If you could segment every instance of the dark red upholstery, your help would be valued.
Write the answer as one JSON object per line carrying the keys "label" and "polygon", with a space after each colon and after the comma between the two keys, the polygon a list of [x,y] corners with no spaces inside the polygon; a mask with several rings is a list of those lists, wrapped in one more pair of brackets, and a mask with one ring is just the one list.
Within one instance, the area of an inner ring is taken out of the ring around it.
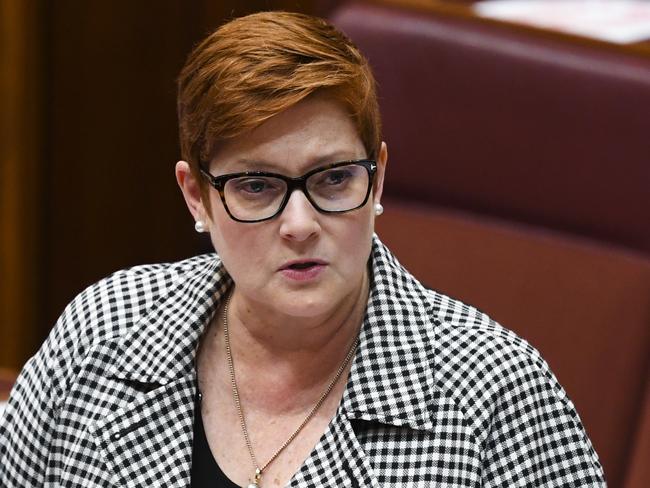
{"label": "dark red upholstery", "polygon": [[391,201],[385,201],[386,210],[377,223],[379,235],[397,255],[401,262],[428,286],[477,306],[498,321],[528,340],[540,350],[575,404],[604,466],[610,487],[620,487],[629,467],[642,423],[642,405],[650,355],[650,259],[621,250],[571,238],[552,232],[504,223],[448,211],[438,211],[426,206],[407,206]]}
{"label": "dark red upholstery", "polygon": [[389,153],[389,174],[386,191],[389,196],[407,198],[560,229],[650,252],[650,60],[513,31],[471,21],[365,4],[340,6],[331,19],[354,40],[370,60],[377,76]]}
{"label": "dark red upholstery", "polygon": [[650,454],[650,382],[646,376],[646,390],[645,399],[636,434],[636,438],[632,448],[632,452],[627,475],[626,480],[625,488],[641,488],[650,486],[650,464],[648,461]]}
{"label": "dark red upholstery", "polygon": [[358,3],[341,5],[331,19],[354,40],[369,58],[377,77],[389,156],[385,193],[385,214],[378,219],[378,233],[412,272],[429,286],[477,306],[539,348],[574,401],[604,465],[610,488],[645,488],[650,486],[650,393],[646,393],[650,363],[650,58],[503,27],[466,18]]}

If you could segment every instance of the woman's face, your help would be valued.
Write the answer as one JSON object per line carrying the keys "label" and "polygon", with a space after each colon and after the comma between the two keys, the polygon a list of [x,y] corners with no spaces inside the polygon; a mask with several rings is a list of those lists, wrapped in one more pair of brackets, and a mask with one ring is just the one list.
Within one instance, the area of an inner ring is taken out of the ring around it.
{"label": "woman's face", "polygon": [[[209,196],[212,218],[207,220],[207,213],[201,216],[208,224],[212,242],[234,282],[240,299],[263,310],[296,317],[315,317],[331,315],[344,300],[357,298],[364,282],[374,226],[374,206],[381,196],[386,158],[386,149],[383,143],[380,152],[374,190],[363,207],[343,214],[323,214],[315,209],[300,190],[293,191],[283,212],[271,220],[255,223],[243,223],[232,220],[227,213],[216,190],[210,189]],[[362,159],[368,155],[346,111],[336,101],[315,95],[269,120],[251,132],[228,141],[210,162],[210,172],[216,176],[236,172],[257,170],[278,173],[292,177],[300,176],[313,169],[333,162]],[[299,266],[317,263],[302,271],[287,267],[298,260]]]}

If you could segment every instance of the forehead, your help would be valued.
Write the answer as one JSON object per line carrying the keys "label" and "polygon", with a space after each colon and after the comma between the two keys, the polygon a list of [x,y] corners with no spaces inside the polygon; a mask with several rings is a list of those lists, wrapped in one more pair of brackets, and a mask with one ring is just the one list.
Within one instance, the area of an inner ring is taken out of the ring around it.
{"label": "forehead", "polygon": [[360,159],[366,157],[366,151],[352,119],[340,103],[324,97],[309,97],[283,112],[273,117],[255,129],[225,142],[219,149],[211,161],[210,166],[215,175],[233,172],[254,170],[271,171],[292,175],[299,175],[317,166],[344,160]]}

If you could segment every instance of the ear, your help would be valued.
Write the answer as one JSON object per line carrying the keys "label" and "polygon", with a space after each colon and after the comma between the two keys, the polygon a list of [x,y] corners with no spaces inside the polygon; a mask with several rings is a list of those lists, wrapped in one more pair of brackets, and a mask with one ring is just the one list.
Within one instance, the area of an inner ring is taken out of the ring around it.
{"label": "ear", "polygon": [[379,153],[377,159],[377,169],[375,177],[375,183],[373,189],[373,203],[380,203],[383,191],[383,187],[388,156],[387,151],[387,146],[385,142],[382,142],[381,144]]}
{"label": "ear", "polygon": [[192,173],[189,164],[185,161],[178,161],[175,167],[175,174],[177,182],[183,194],[187,206],[195,221],[200,220],[207,224],[209,220],[209,216],[201,196],[200,185]]}

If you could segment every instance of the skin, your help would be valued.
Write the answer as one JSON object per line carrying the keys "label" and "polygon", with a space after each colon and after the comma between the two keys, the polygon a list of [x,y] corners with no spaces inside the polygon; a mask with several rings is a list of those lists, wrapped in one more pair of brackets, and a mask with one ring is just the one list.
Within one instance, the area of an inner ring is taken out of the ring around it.
{"label": "skin", "polygon": [[[202,201],[199,186],[185,161],[176,164],[176,177],[192,216],[206,224],[213,244],[235,284],[228,314],[229,329],[240,395],[257,458],[263,464],[297,427],[320,396],[338,368],[358,333],[363,317],[368,294],[367,264],[374,227],[374,204],[380,202],[387,158],[386,146],[383,142],[377,160],[378,166],[374,188],[365,206],[352,212],[337,215],[318,213],[300,191],[294,191],[281,215],[271,220],[258,223],[239,223],[229,218],[216,190],[209,191],[209,201]],[[239,171],[264,170],[297,177],[316,167],[333,162],[366,158],[366,152],[351,120],[341,105],[321,96],[312,96],[266,122],[251,132],[228,141],[210,162],[210,170],[215,176]],[[250,459],[243,440],[231,394],[230,380],[225,357],[220,309],[203,338],[197,360],[200,386],[204,399],[202,413],[210,446],[223,471],[235,482],[245,484],[251,477]],[[264,479],[272,478],[276,485],[284,485],[300,466],[322,434],[335,412],[344,390],[347,369],[318,414],[292,444],[265,470]],[[316,258],[328,262],[317,278],[306,281],[292,280],[279,271],[289,260]]]}

